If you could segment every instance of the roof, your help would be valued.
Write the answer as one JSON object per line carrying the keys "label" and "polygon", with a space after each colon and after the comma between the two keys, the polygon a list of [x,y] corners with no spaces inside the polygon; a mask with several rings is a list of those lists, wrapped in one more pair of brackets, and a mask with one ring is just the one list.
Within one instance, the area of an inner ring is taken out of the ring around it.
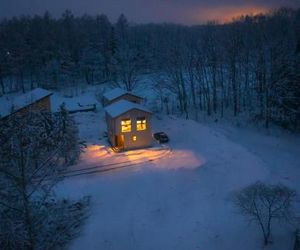
{"label": "roof", "polygon": [[107,99],[109,101],[111,101],[126,94],[128,94],[134,96],[138,98],[143,99],[143,98],[130,92],[126,91],[123,89],[119,88],[115,88],[115,89],[109,91],[103,94],[103,97]]}
{"label": "roof", "polygon": [[131,110],[137,109],[138,110],[139,110],[152,114],[152,112],[144,106],[143,105],[127,101],[128,100],[121,100],[119,101],[114,103],[110,105],[105,108],[106,113],[107,113],[113,118],[117,117]]}
{"label": "roof", "polygon": [[33,90],[26,93],[22,95],[16,96],[5,96],[1,98],[0,99],[0,117],[2,118],[7,116],[25,107],[38,101],[39,100],[51,95],[53,93],[49,91],[41,88],[37,88]]}

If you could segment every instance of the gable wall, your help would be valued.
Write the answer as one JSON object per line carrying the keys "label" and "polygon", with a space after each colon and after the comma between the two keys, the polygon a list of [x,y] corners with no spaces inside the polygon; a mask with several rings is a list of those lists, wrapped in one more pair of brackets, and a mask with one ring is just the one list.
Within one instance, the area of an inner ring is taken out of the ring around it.
{"label": "gable wall", "polygon": [[8,116],[1,118],[4,119],[5,119],[9,117],[10,116],[18,114],[25,114],[31,110],[42,110],[46,111],[51,112],[51,105],[50,96],[47,96],[37,101],[22,108],[14,112]]}
{"label": "gable wall", "polygon": [[[130,149],[147,147],[151,145],[152,143],[152,133],[151,118],[151,114],[148,113],[143,111],[134,109],[134,110],[129,111],[114,119],[109,117],[107,121],[108,121],[108,130],[109,138],[113,146],[115,146],[114,141],[115,135],[124,135],[124,149]],[[142,131],[137,131],[136,128],[136,118],[139,117],[145,117],[146,119],[146,123],[147,129]],[[122,119],[131,119],[131,132],[121,132],[121,123]],[[137,141],[133,141],[132,138],[134,135],[137,136]],[[109,133],[109,129],[111,129],[112,133],[110,135]]]}
{"label": "gable wall", "polygon": [[22,113],[27,112],[30,110],[42,110],[49,111],[50,113],[51,109],[50,96],[46,96],[48,97],[45,97],[23,108],[18,111],[17,112],[17,113],[22,112]]}

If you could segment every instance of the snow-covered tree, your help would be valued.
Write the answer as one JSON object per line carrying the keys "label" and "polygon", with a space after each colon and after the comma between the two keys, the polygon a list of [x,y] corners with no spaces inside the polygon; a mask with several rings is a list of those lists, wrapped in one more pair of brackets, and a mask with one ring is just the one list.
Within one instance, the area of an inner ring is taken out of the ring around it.
{"label": "snow-covered tree", "polygon": [[0,249],[54,249],[67,243],[78,231],[78,227],[85,215],[84,211],[88,204],[88,200],[78,201],[78,208],[75,202],[57,199],[52,189],[62,178],[62,173],[66,170],[67,166],[75,160],[79,152],[76,130],[70,118],[62,111],[56,115],[46,112],[32,111],[21,114],[18,113],[0,121],[0,184],[1,188],[0,195]]}
{"label": "snow-covered tree", "polygon": [[236,120],[239,116],[263,124],[266,128],[275,123],[293,130],[300,130],[300,121],[298,108],[299,90],[298,83],[300,40],[300,10],[281,8],[262,15],[241,16],[222,26],[215,22],[191,27],[182,25],[170,24],[131,24],[124,15],[120,16],[115,24],[111,24],[105,15],[94,16],[86,15],[78,17],[67,11],[59,18],[52,18],[48,12],[42,16],[14,18],[0,21],[0,92],[23,91],[38,86],[46,86],[52,88],[64,87],[73,88],[82,82],[86,84],[108,82],[119,85],[129,90],[135,88],[140,79],[145,74],[152,73],[168,76],[169,89],[179,98],[175,105],[180,112],[186,116],[201,113],[216,117],[232,116]]}

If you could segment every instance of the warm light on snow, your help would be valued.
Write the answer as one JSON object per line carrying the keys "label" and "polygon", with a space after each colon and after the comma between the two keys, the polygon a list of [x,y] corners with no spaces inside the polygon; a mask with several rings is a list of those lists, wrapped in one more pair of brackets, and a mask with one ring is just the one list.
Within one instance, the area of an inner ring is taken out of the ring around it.
{"label": "warm light on snow", "polygon": [[126,151],[121,153],[117,153],[115,157],[120,158],[128,160],[134,162],[140,161],[141,162],[145,162],[159,158],[161,158],[166,151],[165,149],[155,148],[146,148],[148,149],[143,149]]}
{"label": "warm light on snow", "polygon": [[83,151],[85,152],[82,156],[79,163],[75,168],[79,168],[81,169],[93,165],[101,165],[101,166],[109,164],[117,164],[121,163],[128,164],[138,164],[136,163],[144,164],[149,163],[155,160],[158,160],[170,154],[170,150],[168,148],[156,147],[144,149],[137,150],[133,150],[117,153],[112,150],[110,146],[98,145],[90,145]]}
{"label": "warm light on snow", "polygon": [[126,151],[117,153],[112,150],[109,146],[99,145],[89,145],[85,150],[78,165],[73,168],[79,169],[83,169],[88,167],[97,165],[102,166],[118,164],[125,165],[141,165],[141,167],[146,165],[155,169],[193,169],[202,166],[205,162],[204,158],[202,158],[193,151],[179,149],[173,150],[166,146],[159,146],[150,148]]}
{"label": "warm light on snow", "polygon": [[95,154],[97,155],[101,152],[103,152],[103,149],[106,147],[103,145],[89,145],[89,147],[88,145],[85,153],[88,154]]}
{"label": "warm light on snow", "polygon": [[85,152],[85,154],[83,154],[82,158],[89,160],[93,160],[94,159],[98,160],[102,158],[103,157],[108,154],[108,151],[107,151],[105,146],[103,145],[88,145],[86,149],[84,150]]}

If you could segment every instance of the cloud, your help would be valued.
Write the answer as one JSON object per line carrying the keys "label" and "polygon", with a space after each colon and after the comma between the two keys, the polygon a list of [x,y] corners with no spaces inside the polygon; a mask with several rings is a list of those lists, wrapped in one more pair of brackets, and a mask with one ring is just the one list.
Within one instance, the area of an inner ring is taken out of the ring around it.
{"label": "cloud", "polygon": [[120,14],[124,13],[130,21],[139,23],[142,22],[173,22],[191,24],[208,21],[214,19],[225,21],[240,14],[245,14],[263,12],[273,8],[277,8],[282,6],[295,7],[300,7],[300,0],[0,0],[0,17],[9,17],[24,14],[41,14],[48,10],[55,16],[60,16],[65,9],[70,9],[76,15],[81,15],[86,13],[94,15],[97,14],[106,14],[114,22]]}
{"label": "cloud", "polygon": [[270,10],[276,8],[285,7],[300,8],[300,0],[208,0],[210,1],[202,0],[163,0],[164,3],[168,3],[169,6],[173,5],[173,10],[178,12],[176,16],[178,20],[189,24],[193,24],[206,22],[212,20],[216,20],[222,22],[226,22],[232,20],[233,17],[237,17],[242,15],[251,14],[255,14],[264,13]]}
{"label": "cloud", "polygon": [[240,6],[238,7],[254,5],[259,6],[277,7],[284,6],[291,6],[296,7],[300,5],[300,0],[164,0],[161,2],[166,2],[170,4],[177,4],[181,6],[187,6],[194,7],[196,6],[209,7],[232,6]]}

